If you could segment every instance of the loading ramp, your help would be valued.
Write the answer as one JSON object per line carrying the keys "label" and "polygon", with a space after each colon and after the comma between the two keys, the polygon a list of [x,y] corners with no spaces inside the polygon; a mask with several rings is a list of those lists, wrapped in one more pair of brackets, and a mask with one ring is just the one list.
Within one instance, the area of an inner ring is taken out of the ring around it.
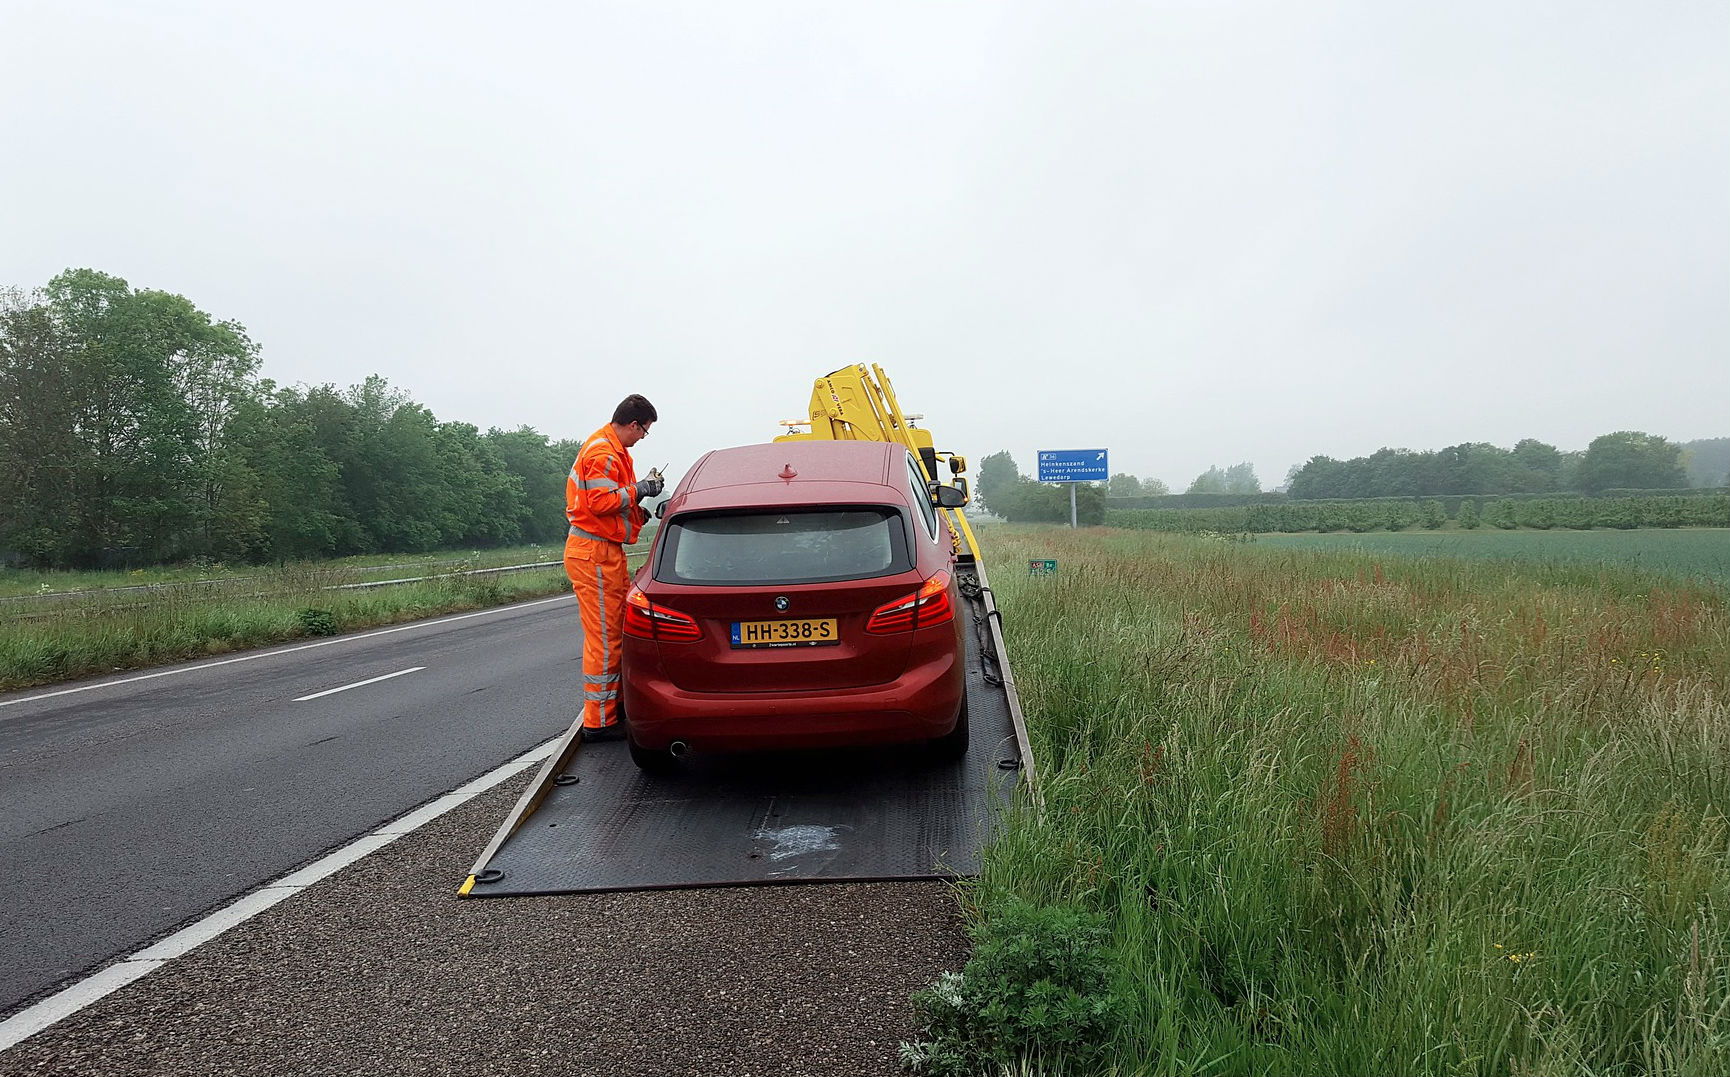
{"label": "loading ramp", "polygon": [[675,774],[651,776],[637,770],[621,741],[582,745],[578,718],[526,789],[458,892],[479,897],[851,880],[872,881],[962,877],[978,873],[981,851],[1019,787],[1032,791],[1032,758],[995,605],[981,564],[966,556],[956,565],[972,630],[965,632],[969,751],[955,764],[932,764],[917,747],[688,758]]}

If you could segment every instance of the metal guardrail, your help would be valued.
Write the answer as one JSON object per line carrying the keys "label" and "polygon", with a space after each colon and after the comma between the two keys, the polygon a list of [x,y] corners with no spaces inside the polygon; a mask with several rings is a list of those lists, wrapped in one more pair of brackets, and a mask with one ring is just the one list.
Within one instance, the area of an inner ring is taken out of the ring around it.
{"label": "metal guardrail", "polygon": [[334,590],[365,589],[400,584],[413,583],[458,576],[475,576],[532,569],[562,567],[563,561],[556,561],[497,567],[379,581],[371,581],[325,586],[321,590]]}
{"label": "metal guardrail", "polygon": [[[92,587],[73,590],[51,591],[0,597],[0,604],[73,600],[95,596],[105,596],[136,592],[160,592],[199,587],[212,588],[259,579],[256,575],[222,576],[188,580],[172,580],[150,583]],[[437,561],[420,561],[361,567],[355,571],[361,572],[406,567],[413,565],[437,565]],[[384,582],[408,582],[436,578],[440,575],[461,575],[463,572],[451,572]],[[470,570],[476,573],[495,571],[509,571],[517,568],[540,567],[539,564],[492,569]]]}
{"label": "metal guardrail", "polygon": [[[248,593],[222,593],[232,584],[256,581],[261,577],[248,575],[201,580],[179,581],[44,593],[36,595],[10,596],[0,601],[57,600],[50,609],[21,610],[5,614],[4,619],[13,622],[44,620],[81,610],[110,597],[139,592],[161,594],[195,587],[218,593],[207,597],[238,599],[266,597],[283,592],[255,591]],[[318,586],[319,591],[357,590],[458,578],[562,567],[562,560],[433,573],[419,576]],[[146,600],[122,604],[104,605],[101,612],[116,612],[146,608],[151,604]],[[647,552],[650,542],[639,542],[625,547],[627,554],[634,556]],[[193,596],[193,601],[206,596]]]}
{"label": "metal guardrail", "polygon": [[[93,596],[105,596],[140,591],[151,592],[200,587],[207,588],[219,587],[261,578],[255,575],[221,576],[192,580],[174,580],[146,583],[0,596],[0,604],[44,602],[55,600],[70,600]],[[325,590],[365,588],[393,584],[419,582],[445,577],[489,574],[561,566],[563,561],[554,561],[445,572],[434,572],[427,575],[329,586]],[[434,559],[355,567],[356,573],[422,565],[436,565],[442,563]],[[628,554],[638,554],[646,551],[653,539],[651,535],[625,547]]]}
{"label": "metal guardrail", "polygon": [[[564,563],[561,559],[556,561],[531,563],[437,574],[380,581],[372,581],[326,586],[322,590],[364,589],[399,584],[413,583],[457,576],[475,576],[525,570],[563,567]],[[641,541],[623,547],[629,556],[646,552],[650,543]]]}

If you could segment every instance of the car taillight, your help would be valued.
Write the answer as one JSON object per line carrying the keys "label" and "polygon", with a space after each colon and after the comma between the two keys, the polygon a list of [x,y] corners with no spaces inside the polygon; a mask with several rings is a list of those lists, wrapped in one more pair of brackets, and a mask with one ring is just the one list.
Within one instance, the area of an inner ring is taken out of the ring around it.
{"label": "car taillight", "polygon": [[653,603],[639,588],[632,586],[627,596],[624,628],[625,634],[640,638],[672,642],[696,641],[701,638],[702,633],[695,620],[687,615]]}
{"label": "car taillight", "polygon": [[890,634],[953,620],[954,610],[949,595],[950,573],[940,570],[917,591],[880,606],[867,621],[864,631],[877,634]]}

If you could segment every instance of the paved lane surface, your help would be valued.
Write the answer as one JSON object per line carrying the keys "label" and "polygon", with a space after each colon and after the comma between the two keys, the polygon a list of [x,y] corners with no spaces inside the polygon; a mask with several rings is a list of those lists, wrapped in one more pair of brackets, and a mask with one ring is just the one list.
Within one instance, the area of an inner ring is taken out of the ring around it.
{"label": "paved lane surface", "polygon": [[0,1013],[145,942],[556,735],[567,727],[580,697],[580,633],[574,599],[560,598],[280,648],[181,668],[166,676],[121,675],[83,691],[41,690],[0,697],[0,909]]}

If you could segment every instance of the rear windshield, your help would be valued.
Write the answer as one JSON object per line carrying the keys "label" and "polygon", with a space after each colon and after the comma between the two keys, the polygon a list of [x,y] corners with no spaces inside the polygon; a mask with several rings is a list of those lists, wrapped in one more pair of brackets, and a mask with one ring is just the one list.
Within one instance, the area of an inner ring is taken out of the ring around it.
{"label": "rear windshield", "polygon": [[896,511],[884,508],[852,508],[815,511],[776,511],[714,515],[677,519],[668,526],[655,571],[655,579],[690,584],[749,584],[804,583],[861,579],[898,573],[912,568],[903,523]]}

